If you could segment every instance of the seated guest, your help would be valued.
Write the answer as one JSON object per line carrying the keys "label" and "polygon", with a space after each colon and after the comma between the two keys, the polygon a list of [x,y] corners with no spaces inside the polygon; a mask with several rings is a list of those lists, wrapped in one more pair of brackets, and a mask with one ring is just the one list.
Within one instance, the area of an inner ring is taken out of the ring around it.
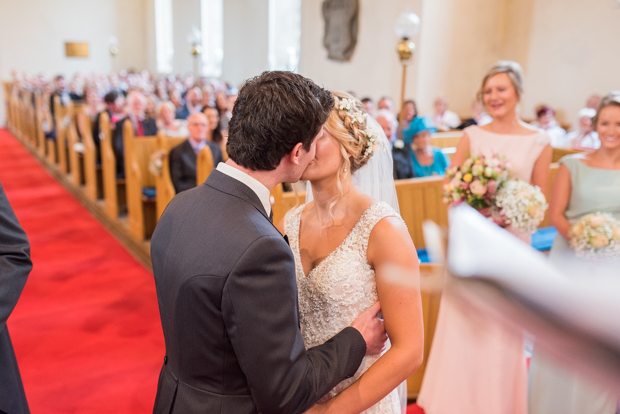
{"label": "seated guest", "polygon": [[394,113],[396,112],[393,100],[390,97],[384,96],[379,101],[377,105],[377,109],[385,109],[390,111]]}
{"label": "seated guest", "polygon": [[55,96],[59,96],[60,98],[61,105],[64,106],[70,101],[70,97],[69,90],[66,88],[64,76],[59,75],[54,78],[54,90],[50,97],[50,111],[53,120],[54,118],[54,111],[55,113],[54,102]]}
{"label": "seated guest", "polygon": [[557,124],[555,117],[555,111],[551,108],[545,105],[540,105],[536,110],[536,120],[530,124],[533,125],[544,130],[551,139],[551,147],[560,147],[565,137],[566,131]]}
{"label": "seated guest", "polygon": [[447,131],[451,129],[455,129],[461,124],[461,120],[459,116],[454,112],[448,109],[448,100],[444,97],[438,97],[434,104],[434,113],[432,117],[432,121],[435,126],[438,130]]}
{"label": "seated guest", "polygon": [[414,173],[416,177],[423,177],[435,175],[445,175],[445,170],[449,167],[450,163],[449,159],[439,148],[431,146],[431,134],[437,131],[428,117],[418,117],[413,120],[407,130],[403,131],[404,143],[410,143],[411,149],[411,160],[413,167]]}
{"label": "seated guest", "polygon": [[179,90],[175,89],[171,89],[169,93],[169,99],[171,103],[175,106],[175,111],[183,107],[184,103],[183,105],[181,94]]}
{"label": "seated guest", "polygon": [[202,96],[201,105],[203,109],[208,106],[212,106],[213,105],[212,100],[212,87],[208,84],[202,87]]}
{"label": "seated guest", "polygon": [[217,108],[209,106],[209,107],[204,108],[203,112],[207,118],[208,124],[208,129],[206,137],[207,141],[215,143],[221,147],[225,146],[224,137],[221,130],[220,121],[220,117]]}
{"label": "seated guest", "polygon": [[596,110],[591,108],[582,108],[578,114],[578,128],[566,134],[563,140],[557,142],[558,148],[573,149],[586,151],[600,148],[601,144],[597,132],[592,130],[592,120],[596,115]]}
{"label": "seated guest", "polygon": [[156,110],[157,118],[157,125],[158,131],[161,131],[166,137],[187,137],[189,133],[187,127],[187,121],[182,119],[175,119],[175,110],[174,105],[169,101],[159,103]]}
{"label": "seated guest", "polygon": [[365,110],[369,115],[374,116],[375,114],[375,105],[371,98],[367,97],[366,97],[361,100],[361,101],[365,109]]}
{"label": "seated guest", "polygon": [[98,113],[92,125],[92,136],[96,149],[96,161],[99,165],[101,163],[100,142],[100,119],[103,112],[107,113],[110,120],[110,127],[114,130],[120,110],[118,103],[118,95],[116,91],[110,91],[104,97],[104,104],[105,106],[103,111]]}
{"label": "seated guest", "polygon": [[157,115],[156,113],[157,103],[153,94],[146,96],[145,117],[147,118],[151,118],[156,119]]}
{"label": "seated guest", "polygon": [[470,126],[475,125],[482,126],[490,123],[493,119],[487,114],[483,104],[480,100],[476,99],[472,102],[472,118],[469,118],[463,121],[456,129],[462,130]]}
{"label": "seated guest", "polygon": [[215,106],[218,111],[220,118],[220,124],[221,130],[226,131],[228,130],[228,122],[230,118],[227,116],[229,104],[227,94],[223,92],[216,93]]}
{"label": "seated guest", "polygon": [[124,161],[123,128],[124,121],[129,119],[133,127],[135,137],[152,136],[157,134],[157,126],[154,119],[145,117],[146,99],[142,93],[135,89],[127,94],[127,109],[128,115],[116,123],[114,134],[114,139],[113,143],[116,157],[117,175],[118,178],[125,178]]}
{"label": "seated guest", "polygon": [[412,120],[418,116],[416,104],[414,100],[405,100],[404,104],[399,117],[400,121],[400,125],[401,129],[406,129],[410,124]]}
{"label": "seated guest", "polygon": [[84,96],[78,91],[75,82],[70,82],[69,85],[69,97],[73,102],[77,102],[83,100]]}
{"label": "seated guest", "polygon": [[209,146],[213,156],[214,168],[222,161],[222,153],[218,145],[207,140],[207,136],[209,130],[207,117],[201,113],[189,115],[188,122],[189,138],[181,144],[171,150],[169,156],[169,162],[171,179],[176,192],[177,193],[196,187],[197,173],[197,155],[205,146]]}
{"label": "seated guest", "polygon": [[196,113],[200,113],[202,110],[201,102],[202,98],[202,90],[198,87],[193,87],[188,89],[185,95],[185,104],[180,108],[176,112],[176,119],[187,119],[189,115]]}
{"label": "seated guest", "polygon": [[[402,139],[397,139],[392,144],[392,151],[394,174],[394,179],[400,179],[413,178],[414,176],[413,165],[411,159],[411,151],[410,146],[406,145]],[[395,115],[390,110],[382,109],[376,112],[378,113],[376,119],[382,128],[386,136],[393,136],[398,126],[398,122]]]}
{"label": "seated guest", "polygon": [[586,108],[590,108],[595,110],[596,111],[602,101],[602,97],[596,94],[593,94],[593,95],[589,97],[586,104]]}

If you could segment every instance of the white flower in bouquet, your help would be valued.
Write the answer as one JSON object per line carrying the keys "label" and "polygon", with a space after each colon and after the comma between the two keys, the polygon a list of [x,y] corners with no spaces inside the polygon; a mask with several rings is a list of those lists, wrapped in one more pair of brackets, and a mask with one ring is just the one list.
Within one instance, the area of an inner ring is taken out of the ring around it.
{"label": "white flower in bouquet", "polygon": [[511,225],[515,229],[529,233],[534,233],[543,219],[548,206],[544,195],[538,186],[534,186],[521,180],[509,180],[498,190],[495,202],[495,207],[504,218],[506,223]]}
{"label": "white flower in bouquet", "polygon": [[616,256],[620,256],[620,222],[608,213],[597,212],[583,217],[573,225],[570,231],[570,245],[575,251],[578,257],[593,259],[607,259]]}

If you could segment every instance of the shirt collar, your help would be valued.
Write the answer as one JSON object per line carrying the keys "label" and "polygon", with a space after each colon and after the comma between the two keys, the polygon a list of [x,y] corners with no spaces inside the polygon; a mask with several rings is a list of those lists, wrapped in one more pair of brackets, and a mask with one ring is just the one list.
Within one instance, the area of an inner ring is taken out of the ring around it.
{"label": "shirt collar", "polygon": [[207,144],[206,139],[204,140],[202,140],[198,143],[197,143],[193,140],[190,138],[188,138],[188,140],[190,144],[196,153],[197,155]]}
{"label": "shirt collar", "polygon": [[240,170],[224,163],[220,162],[216,169],[221,172],[237,180],[246,185],[256,193],[268,216],[271,214],[270,191],[264,185],[254,178]]}

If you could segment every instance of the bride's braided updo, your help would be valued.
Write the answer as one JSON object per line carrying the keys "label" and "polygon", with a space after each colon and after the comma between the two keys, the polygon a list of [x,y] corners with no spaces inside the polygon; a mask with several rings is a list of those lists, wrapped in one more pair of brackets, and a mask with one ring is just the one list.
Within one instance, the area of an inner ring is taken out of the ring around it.
{"label": "bride's braided updo", "polygon": [[340,143],[343,162],[343,172],[348,170],[352,173],[365,166],[372,156],[376,145],[377,136],[369,126],[367,120],[368,115],[366,112],[362,103],[349,94],[344,92],[332,92],[334,99],[334,106],[325,125],[326,130]]}

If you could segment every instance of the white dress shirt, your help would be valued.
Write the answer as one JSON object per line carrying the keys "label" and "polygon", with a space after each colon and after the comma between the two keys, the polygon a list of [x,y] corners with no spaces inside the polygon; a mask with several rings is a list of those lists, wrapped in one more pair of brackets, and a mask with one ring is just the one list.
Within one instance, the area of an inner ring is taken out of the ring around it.
{"label": "white dress shirt", "polygon": [[256,193],[268,216],[271,214],[270,191],[264,185],[254,178],[240,170],[224,163],[220,162],[216,169],[222,173],[227,175],[246,185]]}

